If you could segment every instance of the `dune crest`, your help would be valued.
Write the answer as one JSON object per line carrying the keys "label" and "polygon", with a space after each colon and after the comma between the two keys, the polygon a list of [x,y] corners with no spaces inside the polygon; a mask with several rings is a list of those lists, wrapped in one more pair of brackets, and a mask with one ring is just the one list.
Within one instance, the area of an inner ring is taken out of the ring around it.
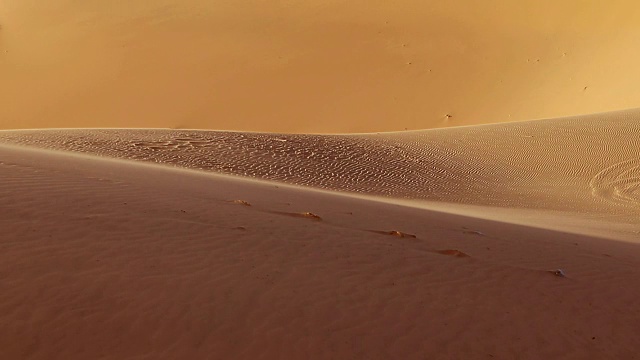
{"label": "dune crest", "polygon": [[[133,160],[139,160],[199,170],[203,170],[324,189],[413,201],[416,206],[421,202],[433,209],[444,209],[475,216],[484,212],[468,206],[487,207],[516,211],[513,218],[534,219],[530,224],[554,224],[570,226],[573,231],[601,222],[599,236],[606,232],[607,222],[626,223],[625,238],[633,238],[640,214],[640,138],[640,110],[624,111],[566,118],[407,132],[349,135],[309,135],[148,129],[144,130],[89,129],[32,131],[5,131],[0,133],[0,141]],[[571,221],[548,221],[555,213],[559,220],[571,216]],[[453,209],[445,204],[458,204],[464,207]]]}
{"label": "dune crest", "polygon": [[[0,145],[0,222],[3,231],[0,240],[0,324],[0,354],[8,359],[42,359],[233,358],[401,358],[406,359],[497,358],[634,358],[637,348],[637,280],[640,274],[638,245],[408,207],[329,192],[175,168],[32,148]],[[323,216],[323,221],[313,221],[297,216],[281,216],[292,209],[307,209]],[[419,237],[382,236],[369,231],[374,228],[406,230]],[[469,236],[466,229],[481,229],[486,236]],[[228,199],[245,199],[253,206],[239,206]]]}
{"label": "dune crest", "polygon": [[0,359],[50,360],[243,359],[634,359],[638,357],[640,250],[640,69],[640,1],[393,0],[276,0],[0,0]]}

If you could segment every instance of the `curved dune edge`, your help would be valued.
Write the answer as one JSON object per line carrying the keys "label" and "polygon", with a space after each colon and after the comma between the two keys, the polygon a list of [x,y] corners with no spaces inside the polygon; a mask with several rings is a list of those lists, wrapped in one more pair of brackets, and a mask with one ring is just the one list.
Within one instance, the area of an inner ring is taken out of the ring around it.
{"label": "curved dune edge", "polygon": [[[7,326],[0,327],[0,347],[8,358],[61,359],[161,357],[166,358],[207,358],[212,355],[237,358],[274,357],[311,358],[407,358],[552,357],[556,354],[576,358],[601,357],[632,358],[635,354],[636,327],[640,314],[632,310],[640,291],[634,284],[640,273],[640,255],[637,245],[418,209],[305,188],[110,159],[0,145],[0,191],[3,231],[0,260],[3,283],[13,284],[0,295],[0,318]],[[317,214],[320,220],[287,214]],[[395,230],[412,236],[389,236]]]}
{"label": "curved dune edge", "polygon": [[[640,110],[633,110],[555,119],[408,132],[348,135],[312,135],[145,129],[77,129],[34,131],[0,131],[0,139],[5,142],[133,160],[138,160],[323,189],[402,200],[405,204],[441,209],[498,220],[614,238],[637,239],[640,211]],[[622,232],[610,230],[612,224]]]}

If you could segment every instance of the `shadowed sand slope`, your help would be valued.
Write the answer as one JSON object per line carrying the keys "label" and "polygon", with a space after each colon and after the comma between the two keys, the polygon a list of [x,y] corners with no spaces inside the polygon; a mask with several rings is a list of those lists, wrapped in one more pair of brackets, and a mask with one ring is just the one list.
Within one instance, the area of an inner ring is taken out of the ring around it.
{"label": "shadowed sand slope", "polygon": [[296,135],[226,132],[154,130],[77,130],[7,131],[0,133],[2,141],[48,148],[82,152],[126,159],[141,160],[328,189],[415,200],[422,200],[513,209],[550,210],[568,212],[616,221],[636,223],[640,212],[640,110],[557,119],[397,133],[354,135]]}
{"label": "shadowed sand slope", "polygon": [[[0,149],[0,356],[7,359],[156,359],[255,358],[472,359],[575,359],[598,358],[634,359],[637,355],[637,338],[640,254],[636,245],[423,210],[310,189],[126,161],[2,145]],[[88,144],[113,132],[72,132],[69,143],[78,143],[77,135],[83,133]],[[200,136],[216,145],[219,133],[182,133],[178,136]],[[187,143],[172,137],[177,134],[158,132],[177,145]],[[143,139],[147,132],[114,133]],[[128,149],[128,139],[107,142]],[[228,134],[227,140],[241,138],[239,134]],[[163,144],[160,153],[170,154]],[[235,140],[229,146],[241,146]]]}
{"label": "shadowed sand slope", "polygon": [[0,128],[91,127],[154,127],[240,130],[244,131],[345,133],[417,129],[584,114],[635,107],[640,103],[639,76],[640,3],[627,0],[532,0],[522,1],[500,0],[361,0],[339,1],[315,0],[293,1],[233,0],[143,0],[129,1],[85,0],[4,0],[0,2]]}

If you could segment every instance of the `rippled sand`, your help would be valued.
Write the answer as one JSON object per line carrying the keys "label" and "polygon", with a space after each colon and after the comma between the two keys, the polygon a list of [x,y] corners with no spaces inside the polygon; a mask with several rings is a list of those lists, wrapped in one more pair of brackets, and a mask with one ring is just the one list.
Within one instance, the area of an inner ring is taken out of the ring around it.
{"label": "rippled sand", "polygon": [[405,358],[409,359],[496,358],[634,358],[636,351],[640,265],[638,225],[640,171],[639,110],[588,116],[413,132],[348,135],[303,135],[177,130],[41,130],[0,132],[0,251],[0,351],[5,359],[257,358]]}
{"label": "rippled sand", "polygon": [[[59,359],[360,358],[364,359],[541,358],[611,358],[632,359],[636,356],[640,265],[639,244],[615,241],[455,213],[459,207],[448,205],[447,212],[402,206],[400,196],[420,195],[425,205],[442,188],[450,175],[484,180],[480,189],[494,195],[472,197],[478,201],[495,198],[501,183],[488,183],[519,171],[477,172],[489,163],[508,165],[498,158],[478,164],[477,157],[466,159],[458,152],[445,152],[428,138],[430,133],[337,137],[268,135],[209,132],[129,131],[76,131],[3,132],[0,148],[0,287],[0,354],[7,359]],[[575,164],[566,172],[539,168],[543,172],[581,177],[585,192],[595,183],[597,191],[574,198],[573,211],[601,203],[623,212],[634,201],[634,163],[622,162],[595,144],[592,168],[582,170]],[[383,202],[347,192],[320,191],[320,187],[362,192],[377,187],[387,190],[372,193],[386,195]],[[580,133],[612,134],[611,140],[627,133],[604,122]],[[200,167],[212,170],[224,163],[232,173],[247,172],[251,177],[226,176],[183,168]],[[556,128],[560,137],[576,131],[576,119],[559,121]],[[485,128],[460,129],[449,141],[456,144],[463,133],[476,140]],[[7,145],[12,141],[77,150],[71,152]],[[502,200],[497,208],[485,207],[484,213],[519,212]],[[504,155],[504,160],[542,155],[518,150]],[[153,160],[181,166],[175,167],[118,159],[113,157]],[[523,129],[548,128],[551,121],[516,125]],[[561,206],[562,201],[539,203],[522,200],[526,206]],[[434,183],[433,190],[423,190],[413,178]],[[422,158],[416,144],[429,145]],[[114,157],[86,156],[86,151]],[[402,167],[422,159],[422,166]],[[638,155],[632,146],[626,160]],[[272,173],[279,182],[263,181]],[[477,148],[463,148],[470,154],[478,154]],[[294,177],[297,171],[308,171],[304,176]],[[441,167],[424,168],[430,162]],[[287,181],[306,185],[292,187]],[[485,143],[485,152],[495,146]]]}
{"label": "rippled sand", "polygon": [[640,109],[600,113],[639,105],[640,5],[627,0],[595,1],[416,0],[284,1],[244,0],[0,0],[0,360],[190,359],[638,359],[640,252]]}
{"label": "rippled sand", "polygon": [[640,212],[640,110],[618,112],[567,118],[409,132],[351,135],[302,135],[176,130],[76,130],[8,131],[0,134],[2,141],[52,149],[67,150],[118,158],[147,161],[188,168],[276,181],[325,189],[413,200],[518,209],[569,212],[586,218],[636,224]]}

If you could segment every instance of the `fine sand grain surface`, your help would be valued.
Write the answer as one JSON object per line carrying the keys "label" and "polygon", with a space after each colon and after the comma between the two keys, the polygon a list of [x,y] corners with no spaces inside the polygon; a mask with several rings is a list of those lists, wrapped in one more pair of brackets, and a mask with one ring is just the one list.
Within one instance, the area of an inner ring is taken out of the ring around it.
{"label": "fine sand grain surface", "polygon": [[422,359],[636,359],[638,350],[640,254],[638,229],[639,175],[638,110],[588,116],[402,133],[346,135],[298,135],[178,130],[41,130],[0,132],[0,357],[10,359],[205,359],[213,358]]}
{"label": "fine sand grain surface", "polygon": [[640,35],[640,2],[625,0],[481,0],[352,0],[346,1],[324,0],[138,0],[134,1],[84,0],[1,0],[0,5],[0,129],[60,127],[152,127],[214,129],[250,131],[334,133],[408,130],[586,114],[636,107],[640,104],[640,47],[636,46]]}
{"label": "fine sand grain surface", "polygon": [[640,107],[640,1],[392,0],[135,0],[0,0],[0,360],[283,359],[640,359]]}
{"label": "fine sand grain surface", "polygon": [[[626,111],[566,118],[407,132],[352,135],[304,135],[175,130],[87,130],[7,131],[0,133],[1,141],[53,149],[68,150],[118,158],[148,161],[189,168],[284,182],[296,185],[411,200],[413,206],[451,208],[450,203],[459,205],[456,211],[491,215],[481,209],[485,206],[500,208],[499,218],[512,217],[529,224],[549,226],[560,224],[567,230],[587,232],[600,227],[598,235],[610,237],[618,230],[624,230],[630,238],[638,238],[640,232],[640,110]],[[609,222],[627,225],[610,228]],[[567,222],[566,215],[571,215],[571,222]]]}

